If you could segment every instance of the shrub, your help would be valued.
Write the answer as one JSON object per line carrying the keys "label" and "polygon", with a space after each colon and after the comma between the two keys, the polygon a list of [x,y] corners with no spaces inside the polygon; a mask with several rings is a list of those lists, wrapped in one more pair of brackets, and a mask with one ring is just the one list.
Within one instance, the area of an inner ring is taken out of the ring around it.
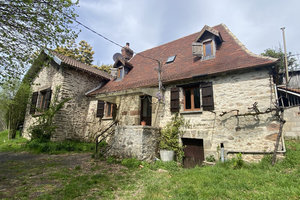
{"label": "shrub", "polygon": [[179,143],[179,138],[184,134],[184,130],[183,132],[182,127],[188,126],[183,117],[176,114],[172,119],[161,131],[160,144],[159,143],[160,149],[171,150],[173,150],[175,153],[177,157],[177,161],[181,162],[184,154],[183,150],[183,146]]}
{"label": "shrub", "polygon": [[214,156],[215,155],[210,155],[206,157],[206,161],[211,162],[215,162],[216,160]]}
{"label": "shrub", "polygon": [[240,153],[235,156],[237,157],[233,159],[233,168],[235,169],[239,169],[243,167],[245,163],[244,162],[242,158],[242,154]]}

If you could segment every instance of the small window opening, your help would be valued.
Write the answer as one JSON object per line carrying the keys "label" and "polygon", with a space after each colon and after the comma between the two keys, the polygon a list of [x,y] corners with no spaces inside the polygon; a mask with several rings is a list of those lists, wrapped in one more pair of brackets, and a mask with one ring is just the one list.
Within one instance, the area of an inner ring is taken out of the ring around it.
{"label": "small window opening", "polygon": [[224,143],[220,143],[221,148],[224,148]]}
{"label": "small window opening", "polygon": [[176,55],[168,57],[167,62],[166,60],[166,64],[174,62],[174,61],[176,57]]}
{"label": "small window opening", "polygon": [[203,45],[203,49],[204,57],[208,57],[213,55],[212,41],[208,41],[210,42],[205,42]]}
{"label": "small window opening", "polygon": [[106,104],[106,108],[105,117],[112,117],[113,105],[112,103],[107,102]]}
{"label": "small window opening", "polygon": [[122,79],[123,77],[124,72],[124,68],[122,67],[120,68],[118,68],[117,77],[118,79]]}

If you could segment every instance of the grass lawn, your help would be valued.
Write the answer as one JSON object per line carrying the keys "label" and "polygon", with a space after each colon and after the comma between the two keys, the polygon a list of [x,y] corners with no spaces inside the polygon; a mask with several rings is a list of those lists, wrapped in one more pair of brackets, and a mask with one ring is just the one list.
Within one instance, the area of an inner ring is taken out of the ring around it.
{"label": "grass lawn", "polygon": [[35,154],[23,152],[0,152],[0,198],[7,199],[150,199],[226,199],[300,199],[300,141],[287,141],[287,151],[285,159],[277,163],[274,167],[269,164],[268,156],[259,164],[246,164],[240,169],[234,169],[234,162],[229,162],[213,166],[199,167],[192,169],[184,169],[179,167],[173,162],[167,163],[157,162],[153,164],[149,164],[132,159],[126,159],[120,161],[110,158],[105,161],[91,158],[91,153],[68,153],[55,155],[43,154]]}
{"label": "grass lawn", "polygon": [[25,151],[33,153],[40,153],[57,154],[71,152],[93,152],[95,148],[95,144],[93,143],[88,143],[76,141],[68,141],[58,142],[44,141],[36,140],[30,141],[26,139],[19,136],[19,133],[17,133],[16,139],[14,139],[8,140],[8,133],[7,131],[3,131],[1,132],[0,133],[0,152],[21,152]]}

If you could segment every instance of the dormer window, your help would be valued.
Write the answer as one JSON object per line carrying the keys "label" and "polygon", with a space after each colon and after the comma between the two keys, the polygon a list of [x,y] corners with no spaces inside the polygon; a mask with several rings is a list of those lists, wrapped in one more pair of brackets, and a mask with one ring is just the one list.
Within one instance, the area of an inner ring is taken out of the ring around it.
{"label": "dormer window", "polygon": [[119,69],[118,67],[117,75],[117,79],[122,79],[124,75],[124,67],[120,67]]}
{"label": "dormer window", "polygon": [[213,42],[211,41],[207,41],[209,42],[204,42],[203,45],[203,57],[208,57],[213,56]]}
{"label": "dormer window", "polygon": [[223,41],[223,40],[219,32],[219,31],[216,30],[208,26],[204,26],[202,30],[200,32],[198,36],[195,41],[195,42],[192,43],[192,50],[193,56],[195,56],[201,58],[201,60],[206,60],[215,58],[217,49],[217,47],[221,47],[220,46]]}

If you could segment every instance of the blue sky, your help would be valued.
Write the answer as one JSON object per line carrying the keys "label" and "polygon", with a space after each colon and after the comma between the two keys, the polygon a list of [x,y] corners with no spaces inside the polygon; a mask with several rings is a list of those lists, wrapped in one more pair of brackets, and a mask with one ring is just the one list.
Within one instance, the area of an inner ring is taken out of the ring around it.
{"label": "blue sky", "polygon": [[[287,50],[296,53],[300,53],[299,41],[300,31],[300,25],[299,21],[300,17],[300,1],[296,0],[250,0],[217,0],[213,1],[191,0],[181,1],[177,0],[99,0],[80,0],[77,10],[79,16],[78,20],[90,27],[120,44],[125,45],[126,42],[130,42],[130,46],[136,53],[171,41],[190,34],[200,31],[204,25],[212,26],[224,23],[250,51],[259,54],[268,48],[278,48],[282,43],[282,33],[280,28],[284,26],[286,32]],[[113,54],[120,51],[120,47],[114,45],[91,32],[81,27],[82,31],[79,35],[78,41],[85,40],[92,45],[95,52],[94,59],[94,64],[113,64],[112,58]]]}

